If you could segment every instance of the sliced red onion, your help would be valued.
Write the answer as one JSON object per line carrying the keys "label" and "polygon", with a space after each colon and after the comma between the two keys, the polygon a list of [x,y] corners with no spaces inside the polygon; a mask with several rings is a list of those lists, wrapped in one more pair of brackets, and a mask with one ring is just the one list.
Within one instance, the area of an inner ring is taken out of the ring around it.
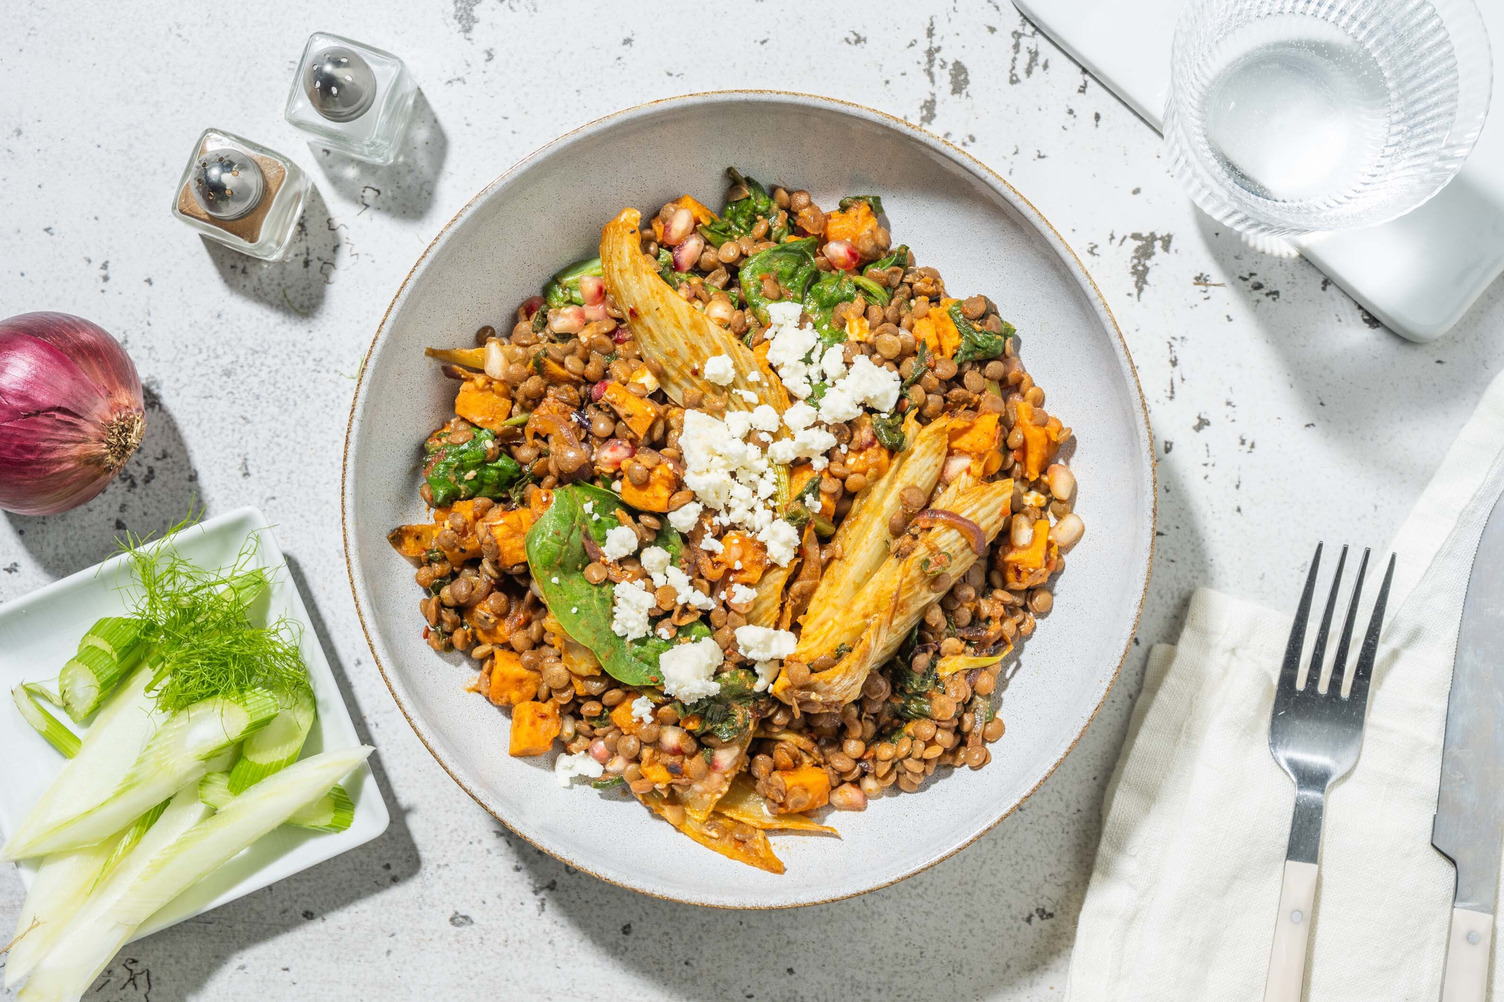
{"label": "sliced red onion", "polygon": [[142,388],[135,367],[119,343],[103,329],[86,320],[62,313],[30,313],[0,321],[0,508],[29,516],[62,512],[84,503],[102,491],[139,445],[145,428]]}
{"label": "sliced red onion", "polygon": [[944,524],[962,533],[967,539],[977,556],[985,555],[987,548],[987,539],[981,527],[971,520],[952,511],[930,508],[918,513],[910,523],[910,527],[915,528],[931,527]]}

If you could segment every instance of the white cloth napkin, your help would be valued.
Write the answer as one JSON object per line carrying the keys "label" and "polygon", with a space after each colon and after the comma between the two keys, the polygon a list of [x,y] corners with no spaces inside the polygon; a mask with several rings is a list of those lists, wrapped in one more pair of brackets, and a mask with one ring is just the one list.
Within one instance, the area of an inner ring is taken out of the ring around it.
{"label": "white cloth napkin", "polygon": [[[1291,616],[1203,589],[1193,596],[1179,644],[1154,647],[1122,754],[1106,793],[1102,839],[1082,911],[1070,969],[1070,1002],[1262,999],[1293,799],[1293,785],[1267,751],[1270,709]],[[1322,1002],[1438,999],[1453,889],[1453,867],[1430,846],[1449,685],[1461,607],[1477,541],[1504,479],[1504,381],[1494,381],[1392,544],[1398,561],[1358,765],[1329,795],[1305,997]],[[1324,598],[1342,527],[1334,513],[1317,603]],[[1291,553],[1289,578],[1292,610],[1308,554]],[[1386,554],[1375,549],[1366,592],[1375,593]],[[1504,976],[1496,933],[1493,979],[1497,999]],[[1358,553],[1351,553],[1347,578],[1352,579]]]}

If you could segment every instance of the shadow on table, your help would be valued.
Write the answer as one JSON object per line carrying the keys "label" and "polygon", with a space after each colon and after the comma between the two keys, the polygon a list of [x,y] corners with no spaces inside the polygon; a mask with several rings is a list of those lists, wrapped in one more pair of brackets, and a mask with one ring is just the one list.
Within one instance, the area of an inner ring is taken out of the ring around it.
{"label": "shadow on table", "polygon": [[175,418],[154,388],[145,386],[146,428],[141,445],[102,493],[77,509],[43,517],[5,513],[26,551],[50,576],[65,576],[114,555],[127,533],[138,536],[159,535],[185,518],[194,506],[198,476]]}
{"label": "shadow on table", "polygon": [[[1375,431],[1399,427],[1398,415],[1429,412],[1438,405],[1459,407],[1458,422],[1473,408],[1474,398],[1456,399],[1458,365],[1475,370],[1479,390],[1498,368],[1497,350],[1478,319],[1496,311],[1504,296],[1500,282],[1485,292],[1451,332],[1431,344],[1412,344],[1386,328],[1306,259],[1269,257],[1247,246],[1234,231],[1197,211],[1199,236],[1231,293],[1245,301],[1261,336],[1286,362],[1285,374],[1307,404],[1318,428],[1324,428],[1346,450],[1374,453]],[[1331,318],[1312,336],[1294,336],[1282,317],[1291,308]],[[1400,461],[1380,451],[1370,458],[1377,463]],[[1443,448],[1436,449],[1433,461],[1439,462]]]}
{"label": "shadow on table", "polygon": [[[343,224],[337,224],[316,184],[310,190],[291,245],[285,257],[279,262],[266,262],[241,253],[206,237],[200,237],[224,285],[232,292],[283,313],[307,317],[316,314],[322,307],[326,286],[332,282],[344,252]],[[226,331],[223,335],[235,337],[244,332]]]}
{"label": "shadow on table", "polygon": [[404,139],[404,150],[392,164],[383,167],[359,161],[329,149],[316,140],[309,143],[309,148],[323,172],[323,182],[347,202],[359,206],[356,216],[369,209],[403,218],[417,219],[426,215],[434,198],[437,181],[447,155],[449,140],[424,92],[420,89],[415,96],[412,120]]}
{"label": "shadow on table", "polygon": [[[168,952],[171,956],[173,977],[151,988],[151,998],[161,1002],[198,997],[212,975],[245,947],[269,940],[416,876],[422,861],[401,805],[396,802],[379,751],[366,761],[388,805],[391,819],[388,829],[373,841],[125,948],[101,976],[89,998],[115,1002],[114,990],[121,1000],[139,997],[121,988],[142,968],[138,957]],[[355,701],[346,672],[299,563],[290,555],[286,559],[289,574],[305,600],[311,622],[362,743],[375,743]],[[137,975],[138,988],[148,984]]]}

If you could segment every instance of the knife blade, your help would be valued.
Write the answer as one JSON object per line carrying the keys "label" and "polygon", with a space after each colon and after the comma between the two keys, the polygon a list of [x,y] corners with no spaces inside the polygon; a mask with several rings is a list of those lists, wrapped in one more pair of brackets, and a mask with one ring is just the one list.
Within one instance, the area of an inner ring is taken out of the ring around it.
{"label": "knife blade", "polygon": [[1437,807],[1433,825],[1432,845],[1454,863],[1456,874],[1452,923],[1442,999],[1482,999],[1504,843],[1504,502],[1501,498],[1490,513],[1475,554],[1463,606],[1448,705]]}

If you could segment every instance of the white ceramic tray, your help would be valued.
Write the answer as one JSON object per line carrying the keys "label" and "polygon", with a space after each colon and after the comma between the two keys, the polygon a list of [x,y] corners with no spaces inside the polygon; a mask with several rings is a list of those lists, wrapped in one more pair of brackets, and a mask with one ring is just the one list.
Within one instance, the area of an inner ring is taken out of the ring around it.
{"label": "white ceramic tray", "polygon": [[[12,833],[66,761],[23,721],[9,699],[9,690],[20,681],[49,681],[76,650],[80,637],[98,618],[128,611],[117,586],[130,580],[119,555],[0,607],[0,683],[6,698],[0,702],[0,762],[5,764],[6,781],[0,784],[0,832]],[[283,827],[266,836],[155,914],[137,931],[136,939],[236,899],[374,839],[386,829],[390,815],[368,767],[363,764],[342,782],[356,807],[353,825],[342,833],[316,833]],[[274,569],[267,615],[271,621],[284,616],[301,626],[303,655],[316,698],[318,714],[305,746],[305,755],[361,744],[301,597],[283,565],[283,557],[264,515],[252,508],[243,508],[206,521],[181,533],[176,542],[180,553],[204,567],[230,565],[251,533],[261,534],[255,564]],[[35,862],[24,861],[17,866],[27,888],[35,876]]]}
{"label": "white ceramic tray", "polygon": [[[1478,4],[1488,27],[1493,50],[1495,91],[1490,117],[1469,159],[1454,180],[1434,198],[1408,215],[1379,226],[1296,241],[1301,253],[1393,331],[1413,341],[1431,341],[1449,330],[1504,268],[1504,97],[1504,0],[1482,0]],[[1019,11],[1156,129],[1160,128],[1169,87],[1171,38],[1183,0],[1013,0]]]}

